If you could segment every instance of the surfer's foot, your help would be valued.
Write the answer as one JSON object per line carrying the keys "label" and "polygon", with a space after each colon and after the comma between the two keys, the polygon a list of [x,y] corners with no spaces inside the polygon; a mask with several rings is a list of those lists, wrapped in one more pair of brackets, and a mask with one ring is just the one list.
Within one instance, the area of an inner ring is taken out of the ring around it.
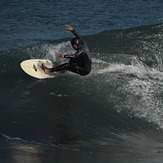
{"label": "surfer's foot", "polygon": [[42,63],[42,68],[45,74],[48,74],[50,71],[50,69],[43,64]]}

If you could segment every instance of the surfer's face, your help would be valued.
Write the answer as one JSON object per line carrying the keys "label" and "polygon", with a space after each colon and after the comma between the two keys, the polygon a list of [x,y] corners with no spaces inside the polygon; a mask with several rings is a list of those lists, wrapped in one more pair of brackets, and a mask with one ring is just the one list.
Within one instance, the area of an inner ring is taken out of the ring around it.
{"label": "surfer's face", "polygon": [[73,44],[72,47],[76,50],[80,49],[79,48],[76,44]]}

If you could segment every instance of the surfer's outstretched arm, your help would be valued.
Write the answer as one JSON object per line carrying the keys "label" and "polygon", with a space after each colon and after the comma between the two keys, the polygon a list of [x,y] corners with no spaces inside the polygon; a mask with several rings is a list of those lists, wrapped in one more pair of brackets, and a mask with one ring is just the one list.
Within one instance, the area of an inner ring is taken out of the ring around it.
{"label": "surfer's outstretched arm", "polygon": [[68,25],[66,25],[67,30],[71,31],[75,36],[83,42],[84,42],[81,36],[79,35],[81,34],[79,34],[74,30],[72,26]]}

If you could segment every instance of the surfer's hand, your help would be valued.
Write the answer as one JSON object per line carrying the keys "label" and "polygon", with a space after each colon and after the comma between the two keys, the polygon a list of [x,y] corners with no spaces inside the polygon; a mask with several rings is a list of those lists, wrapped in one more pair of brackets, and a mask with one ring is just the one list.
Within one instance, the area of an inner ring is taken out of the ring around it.
{"label": "surfer's hand", "polygon": [[62,58],[64,58],[64,54],[60,53],[57,55],[60,56]]}
{"label": "surfer's hand", "polygon": [[67,30],[72,31],[73,31],[73,28],[69,25],[65,25]]}

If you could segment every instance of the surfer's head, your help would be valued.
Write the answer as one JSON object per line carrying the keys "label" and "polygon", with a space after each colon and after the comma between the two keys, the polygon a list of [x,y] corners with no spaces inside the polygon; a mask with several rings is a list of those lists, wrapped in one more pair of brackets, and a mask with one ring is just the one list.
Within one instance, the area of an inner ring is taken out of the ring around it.
{"label": "surfer's head", "polygon": [[81,39],[75,38],[71,40],[71,44],[74,49],[76,50],[81,48],[82,44],[83,43],[79,40]]}

